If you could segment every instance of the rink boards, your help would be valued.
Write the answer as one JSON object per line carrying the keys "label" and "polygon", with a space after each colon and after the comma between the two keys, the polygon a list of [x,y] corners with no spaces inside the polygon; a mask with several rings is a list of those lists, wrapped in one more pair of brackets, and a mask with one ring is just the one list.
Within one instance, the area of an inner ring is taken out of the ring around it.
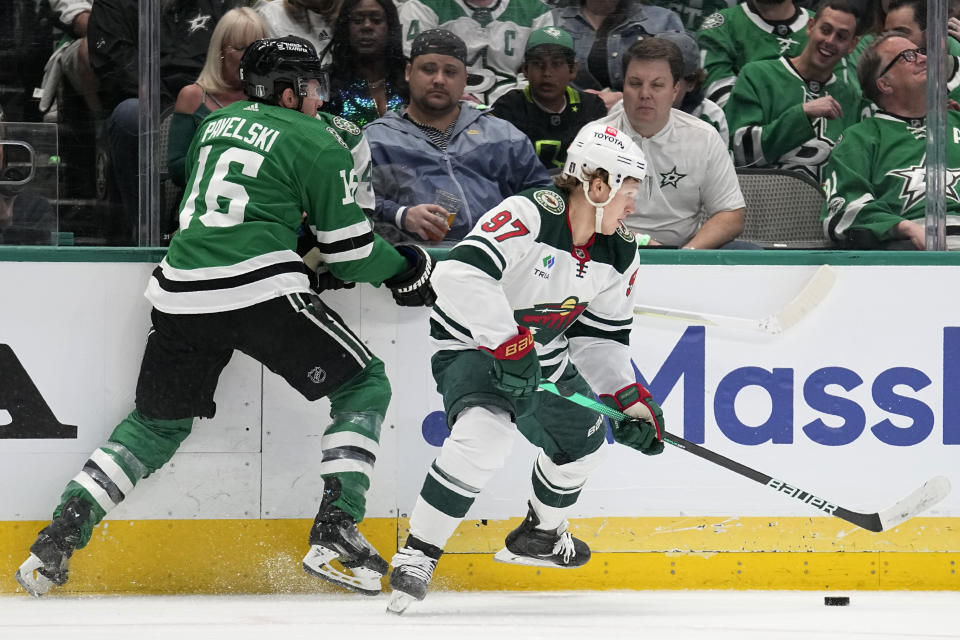
{"label": "rink boards", "polygon": [[[652,459],[612,444],[605,465],[588,483],[573,515],[573,532],[587,541],[596,555],[581,571],[540,571],[497,564],[490,557],[524,512],[534,449],[519,437],[507,466],[489,485],[451,542],[437,575],[438,585],[463,589],[675,588],[824,589],[960,589],[956,568],[960,521],[960,302],[954,292],[960,269],[960,256],[903,254],[651,252],[638,277],[645,305],[759,319],[783,309],[827,260],[838,276],[833,287],[796,325],[779,334],[748,328],[697,325],[667,317],[636,316],[631,344],[638,375],[663,404],[668,430],[850,509],[872,512],[889,506],[935,475],[946,475],[958,490],[926,514],[883,534],[871,534],[677,449]],[[293,592],[323,589],[298,568],[320,493],[320,435],[327,420],[327,402],[306,403],[278,377],[238,354],[221,377],[215,419],[195,422],[194,432],[167,467],[141,484],[95,533],[93,543],[75,557],[70,588],[77,592]],[[67,482],[131,407],[150,312],[142,292],[159,250],[0,250],[0,483],[0,593],[17,589],[11,575]],[[396,308],[386,292],[363,285],[324,296],[386,364],[395,395],[385,425],[363,530],[387,557],[404,538],[407,517],[444,433],[440,400],[430,376],[426,310]]]}

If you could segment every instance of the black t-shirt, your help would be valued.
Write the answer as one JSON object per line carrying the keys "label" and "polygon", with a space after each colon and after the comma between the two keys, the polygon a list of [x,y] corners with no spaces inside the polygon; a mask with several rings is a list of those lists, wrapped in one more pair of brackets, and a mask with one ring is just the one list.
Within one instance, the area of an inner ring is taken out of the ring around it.
{"label": "black t-shirt", "polygon": [[602,100],[594,94],[581,92],[567,87],[567,106],[561,114],[553,114],[544,111],[533,101],[528,88],[514,89],[501,96],[491,108],[491,113],[508,121],[530,138],[541,161],[548,170],[562,168],[565,158],[567,149],[581,128],[588,123],[607,115],[607,110]]}

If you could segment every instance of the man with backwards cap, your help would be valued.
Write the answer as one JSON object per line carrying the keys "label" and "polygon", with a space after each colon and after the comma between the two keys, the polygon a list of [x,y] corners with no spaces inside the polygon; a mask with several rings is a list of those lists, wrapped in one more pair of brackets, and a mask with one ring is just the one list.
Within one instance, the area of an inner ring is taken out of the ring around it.
{"label": "man with backwards cap", "polygon": [[409,85],[410,102],[402,113],[390,112],[367,125],[364,130],[371,152],[376,207],[374,216],[381,225],[392,225],[417,239],[434,241],[462,239],[484,212],[508,196],[531,187],[550,184],[549,176],[537,157],[529,139],[511,124],[460,100],[467,81],[466,46],[459,37],[442,28],[421,32],[412,44],[411,59],[406,68],[406,79]]}
{"label": "man with backwards cap", "polygon": [[521,70],[529,82],[527,87],[511,90],[499,98],[490,109],[493,114],[510,122],[529,137],[545,167],[557,171],[563,167],[567,148],[583,125],[607,115],[606,105],[597,95],[577,90],[569,84],[576,76],[578,67],[572,36],[559,27],[550,26],[533,31],[528,40]]}
{"label": "man with backwards cap", "polygon": [[432,280],[438,297],[431,319],[432,367],[451,431],[427,474],[410,518],[410,535],[392,560],[390,612],[401,613],[414,601],[423,599],[445,545],[485,485],[505,463],[518,431],[539,449],[527,494],[527,513],[521,525],[509,534],[494,560],[536,567],[576,568],[590,560],[589,545],[569,534],[567,518],[588,478],[601,464],[607,449],[602,416],[554,395],[536,392],[541,378],[590,396],[595,390],[603,401],[623,411],[630,418],[612,424],[615,440],[651,456],[662,452],[662,411],[634,375],[629,346],[633,307],[644,284],[638,281],[639,254],[633,234],[624,225],[648,172],[643,153],[627,134],[610,126],[591,124],[582,129],[568,150],[563,172],[554,186],[523,191],[491,209],[437,267]]}

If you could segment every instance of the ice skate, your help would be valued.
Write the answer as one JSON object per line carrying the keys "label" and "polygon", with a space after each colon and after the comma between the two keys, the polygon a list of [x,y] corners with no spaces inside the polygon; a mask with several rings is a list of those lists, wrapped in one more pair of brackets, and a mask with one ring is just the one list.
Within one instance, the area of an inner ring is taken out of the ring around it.
{"label": "ice skate", "polygon": [[494,560],[505,563],[543,567],[566,568],[576,568],[584,565],[589,561],[591,553],[586,543],[572,536],[567,529],[568,523],[565,519],[556,530],[537,529],[536,525],[541,522],[528,502],[528,513],[521,525],[507,535],[504,548],[495,554]]}
{"label": "ice skate", "polygon": [[61,586],[68,581],[69,561],[80,539],[80,523],[86,520],[90,513],[90,507],[77,496],[68,500],[59,516],[41,530],[35,542],[30,546],[30,556],[21,565],[15,575],[16,581],[30,594],[37,597],[44,595],[54,586]]}
{"label": "ice skate", "polygon": [[393,569],[390,575],[389,582],[393,592],[387,607],[387,612],[399,615],[403,613],[414,600],[424,600],[435,568],[442,551],[437,548],[410,537],[404,547],[398,550],[392,560]]}
{"label": "ice skate", "polygon": [[307,573],[337,585],[365,595],[378,595],[381,590],[381,579],[387,572],[389,565],[359,531],[353,518],[331,504],[339,495],[339,481],[335,478],[328,478],[322,503],[311,530],[309,540],[311,547],[301,564]]}

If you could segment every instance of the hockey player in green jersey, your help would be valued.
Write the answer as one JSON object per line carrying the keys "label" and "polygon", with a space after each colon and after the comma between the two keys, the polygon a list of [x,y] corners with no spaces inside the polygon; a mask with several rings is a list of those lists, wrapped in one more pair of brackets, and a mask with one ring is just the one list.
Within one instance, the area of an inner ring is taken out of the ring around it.
{"label": "hockey player in green jersey", "polygon": [[704,67],[707,73],[706,86],[706,97],[724,108],[737,76],[745,64],[753,61],[773,59],[786,55],[797,56],[806,44],[806,27],[811,16],[810,12],[797,6],[793,0],[748,0],[736,6],[719,11],[704,20],[697,35],[697,39],[704,56]]}
{"label": "hockey player in green jersey", "polygon": [[823,0],[806,28],[807,42],[799,56],[752,62],[745,65],[737,79],[725,108],[731,131],[734,162],[737,167],[768,167],[802,172],[817,182],[821,181],[820,171],[844,129],[860,120],[863,107],[861,96],[834,76],[834,67],[855,47],[859,8],[849,0]]}
{"label": "hockey player in green jersey", "polygon": [[[926,56],[910,41],[897,32],[886,32],[878,37],[864,53],[859,63],[858,74],[866,97],[874,101],[880,109],[877,114],[847,129],[825,168],[824,187],[827,197],[822,216],[826,235],[846,247],[858,249],[925,249],[926,147]],[[946,232],[948,249],[960,250],[960,112],[948,109],[946,134]]]}
{"label": "hockey player in green jersey", "polygon": [[629,341],[634,305],[639,292],[637,242],[622,221],[633,212],[635,197],[647,173],[643,153],[628,135],[610,126],[594,123],[583,128],[568,149],[566,163],[555,188],[532,189],[508,198],[481,217],[473,229],[438,266],[433,279],[438,297],[430,323],[434,351],[432,366],[451,432],[429,470],[410,518],[410,535],[393,559],[390,584],[394,591],[387,610],[400,614],[414,599],[422,600],[446,542],[485,485],[505,463],[517,431],[540,449],[533,468],[527,515],[519,527],[506,536],[506,547],[495,555],[497,561],[536,566],[571,568],[582,566],[591,558],[587,544],[571,536],[565,516],[573,508],[588,477],[600,465],[606,449],[604,424],[597,414],[552,395],[535,393],[542,378],[589,395],[595,389],[606,402],[623,410],[631,418],[613,425],[614,439],[650,455],[661,453],[662,412],[645,387],[637,383],[630,359]]}
{"label": "hockey player in green jersey", "polygon": [[373,233],[369,221],[354,201],[351,154],[337,133],[332,116],[316,115],[327,85],[316,52],[306,40],[291,36],[252,42],[241,61],[241,76],[249,101],[236,102],[211,114],[201,123],[187,156],[188,182],[180,210],[180,227],[144,293],[153,305],[152,322],[137,384],[136,406],[68,484],[48,526],[41,531],[15,577],[34,596],[66,582],[71,554],[88,543],[94,526],[143,479],[164,466],[191,431],[194,417],[213,417],[213,398],[219,375],[236,349],[259,361],[310,400],[329,397],[332,422],[323,433],[324,456],[317,469],[325,481],[322,502],[309,535],[310,549],[302,564],[307,572],[358,592],[376,594],[388,565],[358,531],[390,391],[383,364],[311,287],[311,278],[295,250],[303,213],[330,272],[339,279],[387,285],[399,305],[431,305],[434,297],[429,281],[433,261],[418,247],[392,247]]}

